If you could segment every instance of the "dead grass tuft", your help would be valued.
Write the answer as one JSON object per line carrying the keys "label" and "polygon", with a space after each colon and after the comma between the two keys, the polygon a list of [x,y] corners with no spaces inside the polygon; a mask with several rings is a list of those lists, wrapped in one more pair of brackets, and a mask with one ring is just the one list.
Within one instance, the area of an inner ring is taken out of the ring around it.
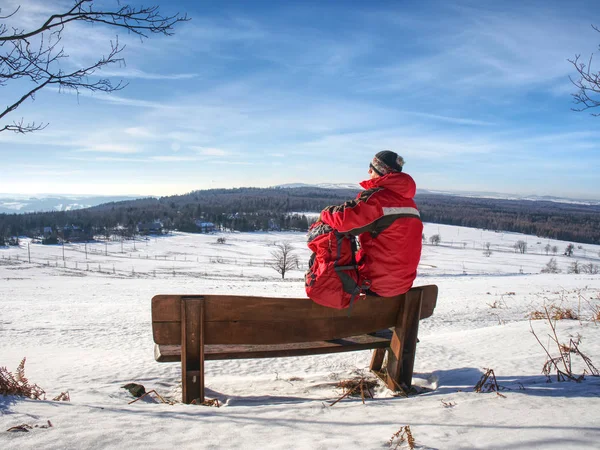
{"label": "dead grass tuft", "polygon": [[401,427],[396,433],[394,433],[388,442],[390,450],[396,450],[400,449],[403,444],[406,443],[409,450],[414,450],[416,444],[409,425]]}
{"label": "dead grass tuft", "polygon": [[5,395],[11,395],[24,397],[37,400],[45,400],[45,391],[36,384],[31,384],[25,375],[24,366],[27,358],[23,358],[16,371],[14,374],[9,371],[4,367],[0,367],[0,394]]}
{"label": "dead grass tuft", "polygon": [[68,391],[64,392],[63,392],[54,398],[53,397],[53,401],[70,401],[70,396]]}
{"label": "dead grass tuft", "polygon": [[529,319],[534,320],[541,320],[549,318],[553,320],[579,320],[579,315],[570,308],[563,308],[555,305],[551,305],[548,307],[544,307],[544,311],[536,310],[530,313]]}
{"label": "dead grass tuft", "polygon": [[53,427],[52,423],[48,419],[47,424],[43,425],[36,425],[32,426],[28,424],[23,424],[16,426],[10,427],[12,428],[7,429],[7,432],[30,432],[28,431],[34,428],[38,428],[45,429]]}
{"label": "dead grass tuft", "polygon": [[494,371],[491,369],[484,368],[485,372],[475,386],[474,389],[475,392],[480,393],[496,392],[498,396],[505,397],[500,391],[506,389],[498,384]]}
{"label": "dead grass tuft", "polygon": [[365,398],[375,398],[372,389],[378,385],[377,380],[369,379],[362,377],[358,377],[347,380],[343,380],[337,383],[335,387],[343,389],[343,395],[329,405],[332,406],[348,396],[360,396],[364,405],[365,401]]}
{"label": "dead grass tuft", "polygon": [[442,399],[441,402],[443,407],[446,408],[451,408],[457,405],[456,402],[447,402]]}
{"label": "dead grass tuft", "polygon": [[160,396],[155,390],[150,390],[139,397],[128,403],[129,404],[135,403],[136,402],[152,394],[162,403],[172,405],[175,403]]}
{"label": "dead grass tuft", "polygon": [[[583,354],[579,349],[581,337],[574,339],[570,339],[568,344],[564,344],[560,342],[556,331],[556,319],[553,318],[549,309],[545,307],[544,310],[545,315],[544,319],[546,319],[551,331],[548,336],[554,343],[558,351],[558,356],[552,356],[549,350],[541,341],[535,332],[530,320],[530,330],[547,355],[547,359],[542,368],[542,373],[547,377],[547,381],[551,383],[551,375],[556,372],[556,378],[557,382],[568,381],[580,382],[584,379],[586,374],[597,377],[600,376],[600,372],[594,366],[590,358]],[[572,367],[572,354],[578,355],[583,361],[587,368],[582,374],[578,376],[574,375]]]}

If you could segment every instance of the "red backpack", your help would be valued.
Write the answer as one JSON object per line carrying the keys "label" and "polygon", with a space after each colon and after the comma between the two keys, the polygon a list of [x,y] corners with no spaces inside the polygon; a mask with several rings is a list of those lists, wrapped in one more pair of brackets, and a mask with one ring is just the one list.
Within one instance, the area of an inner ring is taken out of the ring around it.
{"label": "red backpack", "polygon": [[363,294],[369,287],[369,282],[359,272],[355,256],[357,245],[355,236],[345,233],[341,233],[322,222],[318,221],[310,227],[308,235],[308,247],[313,251],[309,263],[309,268],[305,275],[305,287],[307,295],[316,303],[329,307],[339,309],[349,308],[349,314],[353,302]]}

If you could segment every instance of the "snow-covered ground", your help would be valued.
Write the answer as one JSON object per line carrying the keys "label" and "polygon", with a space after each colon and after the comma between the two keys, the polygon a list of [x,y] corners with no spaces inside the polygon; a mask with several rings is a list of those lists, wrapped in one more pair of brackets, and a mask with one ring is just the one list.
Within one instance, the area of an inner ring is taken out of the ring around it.
{"label": "snow-covered ground", "polygon": [[[0,397],[0,449],[39,448],[228,448],[382,449],[400,428],[409,424],[418,449],[459,449],[598,448],[600,437],[600,378],[588,376],[581,382],[547,383],[541,371],[547,356],[531,332],[529,314],[551,305],[574,310],[580,320],[561,320],[556,324],[560,341],[581,337],[579,348],[600,368],[600,324],[591,319],[600,307],[600,275],[566,273],[573,261],[600,266],[600,246],[576,245],[573,257],[562,256],[567,243],[520,235],[426,223],[425,236],[441,235],[440,246],[425,245],[416,285],[437,284],[441,290],[434,316],[421,322],[414,381],[422,393],[405,398],[396,397],[381,385],[372,400],[349,398],[328,406],[342,395],[335,383],[368,373],[371,351],[307,357],[206,362],[207,395],[222,402],[221,408],[154,402],[149,398],[129,404],[134,398],[121,386],[134,381],[166,398],[181,399],[180,365],[154,362],[150,312],[150,297],[160,293],[208,293],[295,297],[304,297],[303,271],[309,255],[303,233],[224,233],[209,235],[179,234],[139,241],[45,246],[22,240],[20,247],[0,248],[0,365],[14,372],[22,358],[26,356],[25,375],[46,391],[48,400],[68,390],[70,402]],[[268,264],[275,241],[292,241],[303,265],[282,279]],[[487,368],[493,369],[504,395],[472,391]],[[539,319],[531,323],[540,339],[554,354],[548,322]],[[555,257],[562,274],[540,274],[551,257]],[[528,242],[526,254],[515,253],[513,246],[519,239]],[[573,372],[582,374],[586,366],[573,354]],[[9,428],[25,423],[33,427],[29,432],[7,432]],[[558,248],[557,255],[545,250],[547,243]],[[492,254],[484,256],[487,242]],[[218,245],[218,236],[227,240]]]}

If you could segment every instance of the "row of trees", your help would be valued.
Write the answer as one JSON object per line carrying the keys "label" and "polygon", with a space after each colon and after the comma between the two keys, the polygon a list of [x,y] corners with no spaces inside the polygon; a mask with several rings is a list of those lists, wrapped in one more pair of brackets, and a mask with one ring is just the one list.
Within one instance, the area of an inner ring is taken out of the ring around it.
{"label": "row of trees", "polygon": [[[306,231],[311,222],[308,216],[294,211],[319,211],[328,205],[339,204],[356,195],[356,191],[350,190],[307,188],[253,188],[221,189],[197,191],[184,195],[113,202],[82,210],[20,214],[0,214],[0,236],[32,235],[45,227],[57,229],[70,224],[95,234],[112,235],[116,229],[127,236],[135,234],[137,224],[159,220],[166,230],[199,231],[195,221],[201,220],[214,223],[216,228],[241,231],[274,230],[293,230]],[[419,194],[417,200],[424,221],[499,231],[512,231],[548,238],[595,244],[600,243],[600,207],[549,202],[519,201],[467,198],[455,196]],[[429,239],[433,245],[439,244],[430,240],[439,238],[432,235]]]}
{"label": "row of trees", "polygon": [[[576,274],[600,274],[600,266],[591,262],[583,264],[576,260],[570,263],[567,269],[567,273]],[[541,271],[541,273],[548,273],[555,274],[563,272],[558,266],[558,264],[555,258],[551,258],[546,265]]]}

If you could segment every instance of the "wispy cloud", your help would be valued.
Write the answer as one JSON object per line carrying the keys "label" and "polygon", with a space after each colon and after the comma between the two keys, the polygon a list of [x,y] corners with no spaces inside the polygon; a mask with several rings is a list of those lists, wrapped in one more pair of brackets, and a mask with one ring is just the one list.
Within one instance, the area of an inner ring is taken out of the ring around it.
{"label": "wispy cloud", "polygon": [[230,153],[226,151],[218,148],[211,148],[194,146],[190,146],[190,149],[194,150],[199,153],[198,154],[206,156],[225,156],[229,154]]}
{"label": "wispy cloud", "polygon": [[133,78],[151,80],[185,80],[195,78],[200,75],[196,73],[166,74],[145,72],[139,69],[125,67],[119,70],[111,69],[103,69],[97,73],[102,76],[115,77],[120,77],[126,79]]}
{"label": "wispy cloud", "polygon": [[192,156],[167,155],[159,155],[157,156],[152,156],[149,158],[151,161],[166,162],[183,162],[198,161],[201,159],[200,158]]}
{"label": "wispy cloud", "polygon": [[119,144],[102,144],[97,143],[93,144],[89,144],[77,151],[86,152],[112,153],[130,154],[135,153],[140,153],[141,150],[132,146]]}

